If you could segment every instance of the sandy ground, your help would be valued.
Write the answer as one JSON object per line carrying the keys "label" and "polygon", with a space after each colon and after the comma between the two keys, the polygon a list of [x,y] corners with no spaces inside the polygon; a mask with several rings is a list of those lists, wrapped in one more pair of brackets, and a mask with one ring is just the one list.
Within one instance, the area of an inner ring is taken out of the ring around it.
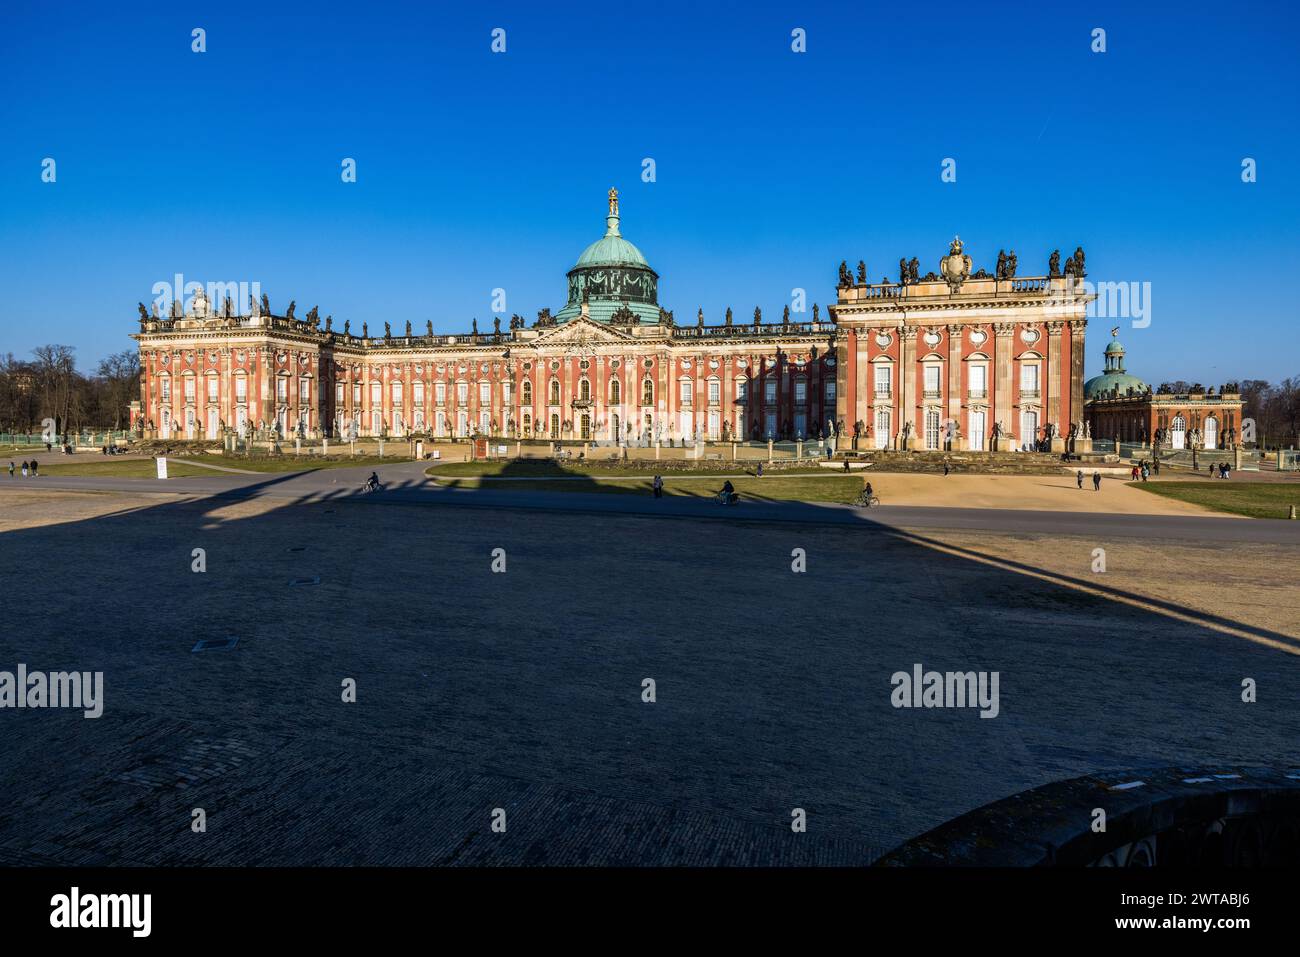
{"label": "sandy ground", "polygon": [[1084,490],[1078,490],[1074,477],[1063,475],[966,475],[954,473],[947,476],[919,473],[873,472],[867,475],[882,503],[890,505],[971,508],[989,508],[1158,515],[1224,515],[1199,506],[1151,494],[1117,479],[1103,478],[1100,491],[1093,491],[1090,472],[1085,474]]}

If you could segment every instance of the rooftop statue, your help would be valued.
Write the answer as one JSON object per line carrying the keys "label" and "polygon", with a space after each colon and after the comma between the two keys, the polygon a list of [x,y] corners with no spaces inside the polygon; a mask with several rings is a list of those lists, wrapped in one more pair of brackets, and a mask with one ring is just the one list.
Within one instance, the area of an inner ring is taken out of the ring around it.
{"label": "rooftop statue", "polygon": [[191,305],[193,315],[197,318],[204,318],[208,316],[210,303],[202,287],[200,287],[195,294]]}
{"label": "rooftop statue", "polygon": [[286,319],[292,320],[295,318],[294,313],[296,305],[296,301],[291,301],[288,308],[286,312]]}
{"label": "rooftop statue", "polygon": [[913,257],[908,265],[908,280],[909,284],[914,284],[920,282],[919,271],[919,258]]}
{"label": "rooftop statue", "polygon": [[234,307],[230,296],[228,295],[224,298],[223,309],[223,316],[226,318],[234,318]]}
{"label": "rooftop statue", "polygon": [[363,321],[363,328],[362,337],[369,340],[368,329],[368,323]]}
{"label": "rooftop statue", "polygon": [[384,324],[384,336],[385,340],[391,339],[391,327],[389,322],[385,321]]}
{"label": "rooftop statue", "polygon": [[819,320],[819,308],[818,304],[814,303],[812,311],[812,321],[816,324]]}
{"label": "rooftop statue", "polygon": [[405,337],[410,339],[412,327],[410,320],[405,321]]}
{"label": "rooftop statue", "polygon": [[141,301],[138,305],[138,309],[141,323],[146,322],[149,318],[149,314],[144,305]]}
{"label": "rooftop statue", "polygon": [[612,188],[608,191],[609,213],[610,216],[619,216],[619,209],[618,192],[616,188]]}
{"label": "rooftop statue", "polygon": [[1081,246],[1078,246],[1073,254],[1074,268],[1074,273],[1077,278],[1083,278],[1086,276],[1085,267],[1085,256]]}
{"label": "rooftop statue", "polygon": [[1000,250],[998,255],[995,275],[996,279],[1000,280],[1008,278],[1006,273],[1007,265],[1007,257],[1004,250]]}
{"label": "rooftop statue", "polygon": [[866,274],[866,266],[864,260],[860,260],[857,266],[857,284],[862,285],[866,285],[867,281]]}
{"label": "rooftop statue", "polygon": [[705,323],[703,311],[701,306],[698,311],[697,316],[697,326],[702,328]]}
{"label": "rooftop statue", "polygon": [[350,336],[350,320],[345,320],[344,327],[344,336]]}
{"label": "rooftop statue", "polygon": [[905,257],[899,259],[899,285],[907,285],[909,281],[909,270],[908,263]]}
{"label": "rooftop statue", "polygon": [[332,314],[326,316],[325,323],[325,332],[329,334],[332,330]]}
{"label": "rooftop statue", "polygon": [[754,325],[757,326],[761,324],[761,308],[756,305],[754,312]]}
{"label": "rooftop statue", "polygon": [[1010,279],[1015,279],[1017,268],[1017,257],[1013,249],[1009,254],[1006,267],[1006,274],[1005,278]]}
{"label": "rooftop statue", "polygon": [[426,320],[426,334],[428,337],[432,337],[433,333],[431,320]]}
{"label": "rooftop statue", "polygon": [[847,288],[852,286],[852,281],[850,272],[846,261],[842,261],[839,268],[839,279],[837,284],[839,288]]}
{"label": "rooftop statue", "polygon": [[790,312],[789,307],[790,306],[786,305],[783,310],[782,325],[788,325],[790,320]]}
{"label": "rooftop statue", "polygon": [[271,314],[268,295],[264,293],[261,297],[261,310],[260,315],[270,316]]}
{"label": "rooftop statue", "polygon": [[725,324],[728,328],[732,325],[733,321],[733,315],[731,307],[727,307],[725,315]]}
{"label": "rooftop statue", "polygon": [[307,313],[305,318],[308,323],[314,328],[319,325],[318,307],[314,306]]}
{"label": "rooftop statue", "polygon": [[1061,276],[1060,263],[1060,254],[1059,249],[1053,252],[1049,258],[1049,278],[1058,278]]}

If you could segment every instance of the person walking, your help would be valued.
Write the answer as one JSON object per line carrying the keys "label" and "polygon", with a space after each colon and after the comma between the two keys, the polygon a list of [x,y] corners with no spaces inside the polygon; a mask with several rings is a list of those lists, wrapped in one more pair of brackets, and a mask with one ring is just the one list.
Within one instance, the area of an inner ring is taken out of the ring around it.
{"label": "person walking", "polygon": [[11,478],[15,475],[15,463],[11,460],[8,465],[8,473]]}
{"label": "person walking", "polygon": [[661,475],[657,474],[653,476],[652,486],[653,496],[656,500],[662,498],[663,482]]}
{"label": "person walking", "polygon": [[1101,482],[1101,477],[1099,471],[1094,471],[1092,478],[1093,483],[1094,491],[1099,491]]}
{"label": "person walking", "polygon": [[950,470],[949,464],[945,461],[943,464],[943,474],[945,477],[949,474]]}
{"label": "person walking", "polygon": [[37,460],[33,459],[30,464],[31,468],[31,473],[32,477],[38,477],[38,465]]}
{"label": "person walking", "polygon": [[760,480],[763,476],[763,463],[760,461],[757,466],[757,476]]}
{"label": "person walking", "polygon": [[1084,474],[1081,469],[1077,471],[1076,477],[1078,489],[1082,490],[1084,481]]}
{"label": "person walking", "polygon": [[21,473],[23,477],[27,477],[29,473],[29,464],[25,459],[21,466]]}

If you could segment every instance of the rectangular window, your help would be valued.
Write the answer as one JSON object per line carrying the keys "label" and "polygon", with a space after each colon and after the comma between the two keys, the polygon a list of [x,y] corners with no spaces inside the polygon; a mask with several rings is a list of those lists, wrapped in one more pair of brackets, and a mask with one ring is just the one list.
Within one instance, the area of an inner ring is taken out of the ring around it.
{"label": "rectangular window", "polygon": [[193,402],[195,397],[195,383],[193,377],[184,379],[184,388],[185,398],[187,402]]}
{"label": "rectangular window", "polygon": [[219,393],[219,382],[216,376],[208,377],[207,384],[207,397],[209,402],[217,402]]}
{"label": "rectangular window", "polygon": [[400,406],[403,401],[404,393],[403,382],[399,380],[394,380],[391,385],[392,401],[395,406]]}
{"label": "rectangular window", "polygon": [[737,381],[736,385],[737,395],[737,399],[741,402],[746,401],[748,396],[748,380],[742,379]]}
{"label": "rectangular window", "polygon": [[247,379],[243,376],[237,376],[235,379],[235,387],[236,401],[240,403],[246,402],[247,398]]}
{"label": "rectangular window", "polygon": [[508,406],[512,403],[513,393],[512,383],[506,381],[503,385],[503,401],[506,406]]}
{"label": "rectangular window", "polygon": [[833,404],[836,400],[836,383],[833,379],[825,382],[825,386],[824,390],[826,403]]}
{"label": "rectangular window", "polygon": [[774,404],[776,401],[776,381],[769,380],[764,383],[764,400],[766,404]]}
{"label": "rectangular window", "polygon": [[457,398],[460,405],[466,404],[468,399],[468,383],[464,382],[459,382],[457,385]]}
{"label": "rectangular window", "polygon": [[377,381],[371,381],[371,396],[370,398],[372,406],[379,406],[382,401],[381,391],[382,389],[381,383]]}
{"label": "rectangular window", "polygon": [[299,398],[301,402],[309,402],[311,395],[311,380],[306,378],[300,379]]}
{"label": "rectangular window", "polygon": [[892,366],[881,364],[875,367],[875,394],[878,396],[889,396],[891,392]]}
{"label": "rectangular window", "polygon": [[282,376],[276,378],[276,393],[278,401],[287,401],[287,397],[288,391],[287,387],[288,383],[286,378]]}
{"label": "rectangular window", "polygon": [[1037,364],[1022,364],[1021,369],[1021,391],[1025,393],[1037,393],[1039,390],[1039,368]]}
{"label": "rectangular window", "polygon": [[970,394],[973,396],[982,396],[986,395],[987,389],[987,366],[980,364],[969,366],[969,376]]}
{"label": "rectangular window", "polygon": [[446,382],[437,382],[435,385],[435,398],[436,404],[440,406],[445,405],[446,399]]}
{"label": "rectangular window", "polygon": [[801,405],[806,402],[807,394],[807,384],[805,380],[799,379],[794,383],[794,397],[795,403]]}
{"label": "rectangular window", "polygon": [[691,380],[687,379],[683,379],[680,383],[680,400],[683,405],[691,403],[693,393]]}
{"label": "rectangular window", "polygon": [[720,402],[721,396],[721,388],[720,381],[716,379],[711,379],[708,383],[708,399],[711,404],[716,404]]}
{"label": "rectangular window", "polygon": [[170,399],[171,392],[170,377],[163,377],[160,381],[160,386],[161,396],[164,401]]}
{"label": "rectangular window", "polygon": [[358,382],[353,384],[352,393],[352,401],[354,406],[360,406],[362,394],[362,385]]}
{"label": "rectangular window", "polygon": [[928,365],[924,367],[924,390],[927,395],[937,395],[940,391],[940,376],[941,368],[937,365]]}
{"label": "rectangular window", "polygon": [[418,381],[413,384],[413,401],[418,406],[422,406],[424,402],[424,398],[425,390],[423,381]]}
{"label": "rectangular window", "polygon": [[479,403],[485,405],[490,403],[490,383],[486,382],[479,382]]}
{"label": "rectangular window", "polygon": [[344,402],[345,392],[344,383],[337,383],[335,392],[336,400],[335,398],[336,404],[341,406]]}

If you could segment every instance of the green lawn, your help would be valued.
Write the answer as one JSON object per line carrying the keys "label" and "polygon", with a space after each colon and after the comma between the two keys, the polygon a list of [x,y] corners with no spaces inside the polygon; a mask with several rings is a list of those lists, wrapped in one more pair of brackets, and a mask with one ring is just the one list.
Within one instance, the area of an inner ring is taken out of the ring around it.
{"label": "green lawn", "polygon": [[1300,483],[1290,484],[1242,481],[1235,479],[1225,481],[1208,479],[1201,481],[1129,483],[1152,493],[1203,506],[1218,511],[1258,518],[1287,519],[1290,504],[1300,507]]}
{"label": "green lawn", "polygon": [[[432,478],[455,477],[496,477],[503,478],[588,477],[593,476],[617,478],[622,476],[663,474],[665,478],[688,478],[692,475],[705,476],[754,474],[758,462],[705,462],[688,471],[665,467],[661,472],[654,460],[633,460],[631,466],[624,468],[605,463],[594,463],[589,465],[561,464],[546,460],[526,460],[474,461],[441,464],[432,467],[426,472]],[[768,470],[769,476],[826,475],[835,473],[831,470],[815,466],[802,466],[792,469]]]}
{"label": "green lawn", "polygon": [[[751,477],[732,480],[743,501],[807,501],[849,503],[854,501],[863,488],[862,475],[831,474],[827,475],[774,475],[760,479]],[[429,471],[442,485],[454,488],[477,488],[499,490],[651,495],[650,479],[627,479],[595,477],[588,481],[569,479],[513,481],[509,478],[481,477],[447,478],[438,469]],[[715,476],[695,477],[664,473],[664,492],[665,496],[714,497],[723,482]]]}
{"label": "green lawn", "polygon": [[[354,458],[329,458],[290,455],[279,457],[242,458],[238,456],[210,455],[195,457],[195,461],[248,471],[268,473],[282,473],[320,469],[391,465],[412,460],[407,457],[387,456],[383,458],[372,455],[359,455]],[[179,461],[176,457],[169,457],[169,463]],[[211,470],[204,470],[211,474],[219,474]]]}
{"label": "green lawn", "polygon": [[[101,461],[60,462],[52,460],[44,461],[37,457],[40,475],[63,476],[100,476],[132,478],[156,478],[156,465],[153,459],[128,459],[118,460],[107,458]],[[220,474],[209,470],[187,465],[177,459],[168,457],[168,476],[172,478]],[[8,461],[4,461],[4,471],[7,478]],[[16,460],[16,465],[21,466],[21,460]],[[16,472],[14,476],[19,477],[21,472]]]}

